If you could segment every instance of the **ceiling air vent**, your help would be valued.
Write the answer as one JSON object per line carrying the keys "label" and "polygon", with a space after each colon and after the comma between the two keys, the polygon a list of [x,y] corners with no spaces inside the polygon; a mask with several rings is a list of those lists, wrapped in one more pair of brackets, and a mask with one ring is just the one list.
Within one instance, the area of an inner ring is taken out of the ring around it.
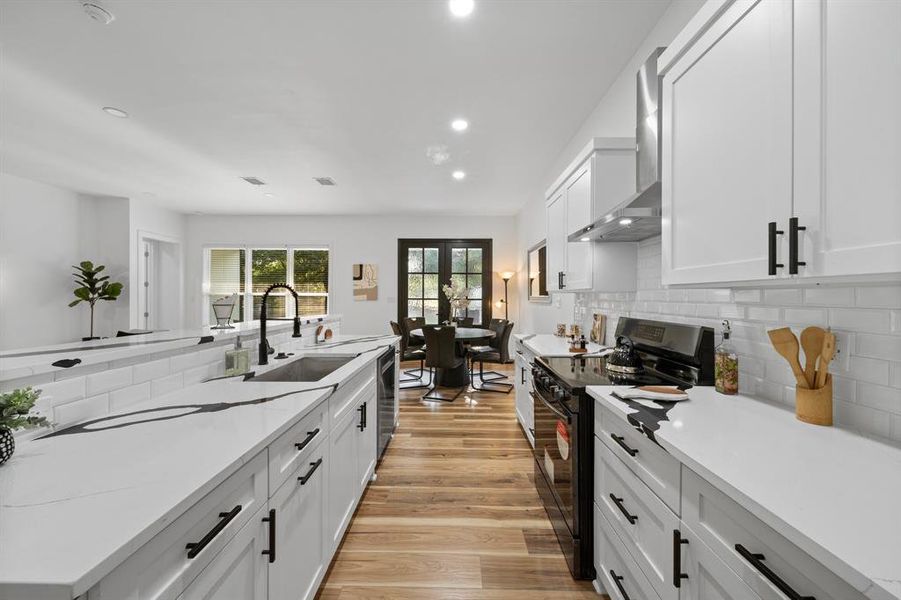
{"label": "ceiling air vent", "polygon": [[318,183],[323,186],[335,186],[336,184],[335,180],[330,177],[315,177],[314,180]]}
{"label": "ceiling air vent", "polygon": [[251,184],[257,186],[266,185],[265,182],[255,177],[242,177],[242,179]]}

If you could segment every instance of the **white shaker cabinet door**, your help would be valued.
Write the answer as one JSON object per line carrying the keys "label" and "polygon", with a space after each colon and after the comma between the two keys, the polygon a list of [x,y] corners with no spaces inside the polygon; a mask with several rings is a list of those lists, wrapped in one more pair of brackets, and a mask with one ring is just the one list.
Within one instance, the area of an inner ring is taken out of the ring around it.
{"label": "white shaker cabinet door", "polygon": [[801,233],[801,259],[808,264],[797,269],[800,276],[838,276],[895,273],[901,272],[901,87],[901,4],[898,0],[827,0],[818,3],[800,4],[796,20],[799,76],[796,97],[796,180],[795,209],[800,225],[808,229]]}
{"label": "white shaker cabinet door", "polygon": [[338,546],[353,514],[358,496],[357,455],[359,413],[351,408],[334,426],[329,437],[328,492],[328,529],[330,552],[334,552]]}
{"label": "white shaker cabinet door", "polygon": [[681,566],[679,586],[679,600],[761,600],[729,567],[686,526],[682,524],[681,529],[673,533],[686,543],[677,546],[674,550]]}
{"label": "white shaker cabinet door", "polygon": [[177,600],[267,600],[267,586],[268,558],[261,553],[269,547],[269,529],[262,519],[268,512],[264,506],[236,534],[213,560],[181,594]]}
{"label": "white shaker cabinet door", "polygon": [[361,496],[373,476],[375,468],[377,451],[377,394],[375,384],[365,394],[364,399],[358,410],[358,425],[356,432],[358,437],[357,444],[357,478],[358,484],[357,497]]}
{"label": "white shaker cabinet door", "polygon": [[[662,239],[664,284],[697,284],[768,279],[768,222],[777,222],[783,232],[792,212],[792,97],[793,73],[792,2],[785,0],[739,0],[732,4],[666,72],[663,81]],[[784,264],[785,235],[780,235],[777,262]]]}
{"label": "white shaker cabinet door", "polygon": [[566,201],[565,190],[561,190],[549,200],[546,206],[546,216],[547,238],[546,246],[547,254],[547,290],[552,291],[561,291],[566,268],[567,235],[566,230]]}
{"label": "white shaker cabinet door", "polygon": [[[577,170],[564,186],[566,190],[566,222],[565,239],[572,233],[591,223],[592,181],[592,161],[590,158],[584,165]],[[566,242],[565,276],[563,281],[566,289],[570,291],[591,290],[593,282],[593,244],[589,242]]]}
{"label": "white shaker cabinet door", "polygon": [[326,513],[326,481],[329,444],[323,442],[292,475],[270,500],[270,507],[275,510],[276,520],[275,532],[276,550],[275,560],[269,565],[269,600],[311,600],[315,595],[329,563],[330,542],[327,538]]}

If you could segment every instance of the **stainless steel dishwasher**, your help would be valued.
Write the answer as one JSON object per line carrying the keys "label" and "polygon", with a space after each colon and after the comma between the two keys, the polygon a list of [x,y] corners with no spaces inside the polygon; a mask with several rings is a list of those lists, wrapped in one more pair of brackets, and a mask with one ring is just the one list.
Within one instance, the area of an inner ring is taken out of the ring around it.
{"label": "stainless steel dishwasher", "polygon": [[378,436],[377,457],[379,462],[392,438],[395,428],[395,415],[396,389],[395,383],[396,363],[396,349],[392,346],[381,355],[378,361],[378,379],[377,418]]}

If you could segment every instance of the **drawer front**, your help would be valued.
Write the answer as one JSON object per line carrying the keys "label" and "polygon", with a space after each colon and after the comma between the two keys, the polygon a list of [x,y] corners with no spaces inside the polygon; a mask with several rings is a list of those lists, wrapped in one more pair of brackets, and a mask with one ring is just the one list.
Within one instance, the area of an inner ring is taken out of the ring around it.
{"label": "drawer front", "polygon": [[365,367],[347,382],[339,387],[330,397],[328,401],[332,427],[345,416],[348,411],[355,410],[361,401],[361,394],[371,388],[372,394],[376,391],[375,364],[370,364]]}
{"label": "drawer front", "polygon": [[597,504],[594,504],[595,553],[595,566],[600,584],[612,600],[659,600],[653,587],[627,551],[619,538],[601,512]]}
{"label": "drawer front", "polygon": [[681,558],[680,581],[681,600],[760,600],[759,596],[752,591],[693,531],[683,523],[679,531],[680,539],[686,543],[680,545]]}
{"label": "drawer front", "polygon": [[672,583],[674,554],[673,547],[673,530],[679,528],[679,518],[643,483],[613,453],[606,445],[595,439],[595,501],[612,528],[618,535],[635,561],[663,600],[678,600],[678,590]]}
{"label": "drawer front", "polygon": [[327,435],[327,425],[328,401],[323,401],[269,446],[269,481],[270,497],[278,489],[297,468],[306,464],[306,460]]}
{"label": "drawer front", "polygon": [[[267,454],[264,450],[184,513],[137,551],[92,589],[90,597],[102,600],[116,600],[138,598],[142,600],[174,600],[225,546],[251,517],[267,504],[268,479]],[[195,547],[196,556],[189,559],[187,545],[201,543],[206,537],[208,541],[201,550]]]}
{"label": "drawer front", "polygon": [[765,600],[783,600],[788,594],[779,591],[773,579],[773,574],[801,596],[812,596],[819,600],[862,600],[864,596],[726,495],[688,468],[683,466],[683,521],[759,596]]}
{"label": "drawer front", "polygon": [[680,514],[680,464],[678,460],[623,420],[613,415],[599,403],[600,410],[595,410],[595,434],[676,514]]}

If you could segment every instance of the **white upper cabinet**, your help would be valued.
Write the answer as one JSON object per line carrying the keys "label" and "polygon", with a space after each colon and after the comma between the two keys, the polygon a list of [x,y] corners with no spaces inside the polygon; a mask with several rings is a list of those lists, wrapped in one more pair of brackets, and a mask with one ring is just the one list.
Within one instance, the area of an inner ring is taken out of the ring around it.
{"label": "white upper cabinet", "polygon": [[792,3],[784,0],[738,1],[722,14],[666,73],[663,82],[663,118],[662,211],[663,275],[665,284],[722,282],[768,278],[768,223],[774,221],[785,227],[791,214],[792,192]]}
{"label": "white upper cabinet", "polygon": [[901,117],[901,71],[896,63],[901,52],[901,2],[876,0],[710,0],[661,56],[658,65],[663,81],[662,243],[664,284],[713,284],[830,276],[855,276],[901,272]]}
{"label": "white upper cabinet", "polygon": [[[633,138],[595,138],[579,155],[561,175],[546,193],[547,241],[547,286],[550,291],[634,291],[634,278],[619,270],[598,272],[598,264],[609,265],[614,261],[604,260],[605,244],[567,240],[569,236],[595,221],[612,208],[624,201],[635,192],[635,143]],[[622,248],[610,250],[619,258],[622,254]]]}
{"label": "white upper cabinet", "polygon": [[800,77],[796,84],[796,182],[794,211],[805,230],[801,235],[800,260],[807,263],[798,269],[800,276],[838,276],[901,272],[901,76],[901,2],[894,0],[830,0],[800,4],[795,14],[796,42],[801,46],[798,56]]}

